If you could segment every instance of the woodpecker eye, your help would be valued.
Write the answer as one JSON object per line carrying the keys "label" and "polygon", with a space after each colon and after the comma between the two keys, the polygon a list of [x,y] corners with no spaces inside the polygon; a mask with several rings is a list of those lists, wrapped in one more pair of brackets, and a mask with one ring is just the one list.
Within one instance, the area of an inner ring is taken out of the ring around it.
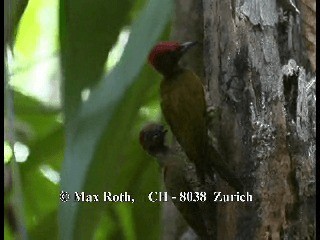
{"label": "woodpecker eye", "polygon": [[144,149],[149,149],[162,145],[164,142],[165,134],[167,131],[165,130],[163,125],[159,124],[148,124],[140,133],[140,142]]}
{"label": "woodpecker eye", "polygon": [[154,138],[154,140],[160,137],[161,137],[162,130],[158,129],[160,130],[155,131],[152,137],[153,140]]}
{"label": "woodpecker eye", "polygon": [[157,140],[157,139],[159,136],[159,134],[157,133],[152,136],[152,140]]}

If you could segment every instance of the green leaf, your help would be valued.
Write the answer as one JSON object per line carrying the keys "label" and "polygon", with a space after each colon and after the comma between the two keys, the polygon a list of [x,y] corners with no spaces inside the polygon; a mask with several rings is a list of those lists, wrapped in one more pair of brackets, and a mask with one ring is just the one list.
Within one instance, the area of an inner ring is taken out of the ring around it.
{"label": "green leaf", "polygon": [[[141,178],[137,181],[135,181],[135,187],[133,190],[138,199],[136,203],[133,207],[133,214],[135,221],[135,231],[138,239],[144,239],[149,240],[154,239],[160,239],[161,232],[160,231],[160,223],[161,215],[160,217],[161,202],[155,203],[150,202],[147,198],[150,192],[159,191],[163,191],[160,186],[159,181],[161,177],[161,172],[157,164],[154,159],[148,159],[145,154],[143,159],[145,171],[141,173]],[[153,222],[150,224],[146,227],[146,223],[150,223],[148,222]],[[144,162],[150,162],[147,164]]]}
{"label": "green leaf", "polygon": [[[91,92],[89,99],[82,104],[77,116],[67,126],[67,146],[62,174],[61,185],[62,190],[72,193],[76,191],[84,191],[88,193],[103,194],[95,191],[105,190],[115,186],[105,179],[116,182],[116,178],[112,178],[123,164],[116,161],[121,159],[121,149],[122,141],[130,128],[126,123],[134,121],[131,117],[138,111],[139,102],[134,102],[129,109],[122,105],[122,100],[129,99],[128,90],[144,64],[149,51],[164,29],[166,24],[169,20],[173,4],[171,0],[150,0],[146,7],[132,26],[132,31],[120,62],[110,73],[105,80],[100,82]],[[76,202],[61,203],[59,222],[61,239],[72,239],[77,238],[90,239],[95,226],[99,210],[105,206],[101,204],[80,204]],[[133,91],[135,99],[140,99],[141,106],[144,92],[147,88],[143,85],[135,85],[139,91]],[[121,116],[122,121],[114,122],[114,119],[121,119],[114,116]],[[132,109],[129,113],[123,110]],[[117,151],[117,157],[112,157]],[[121,190],[119,186],[114,190]]]}
{"label": "green leaf", "polygon": [[110,50],[117,39],[119,33],[124,25],[127,24],[129,13],[133,3],[131,0],[124,0],[120,1],[112,0],[107,1],[103,0],[97,0],[92,3],[91,1],[81,0],[68,1],[60,0],[60,32],[61,56],[61,61],[63,72],[64,86],[64,102],[66,123],[73,117],[81,100],[81,91],[94,85],[97,81],[101,79],[103,72],[105,63]]}
{"label": "green leaf", "polygon": [[[21,63],[28,65],[29,67],[39,60],[39,54],[46,54],[52,51],[52,52],[56,50],[56,44],[55,35],[51,35],[56,29],[56,15],[55,11],[58,10],[58,0],[33,0],[29,1],[28,5],[19,24],[19,26],[16,37],[16,41],[14,47],[14,52],[17,54],[15,60],[15,65]],[[49,48],[44,47],[43,40],[47,43],[49,42],[50,46]],[[26,1],[24,0],[14,0],[17,1]],[[21,81],[27,81],[27,79]]]}
{"label": "green leaf", "polygon": [[58,236],[58,232],[57,213],[57,209],[53,210],[55,211],[50,212],[40,219],[38,224],[29,231],[30,237],[30,239],[43,239],[50,240],[50,239],[54,240],[59,239]]}
{"label": "green leaf", "polygon": [[16,117],[15,126],[16,136],[18,141],[23,142],[28,145],[32,145],[34,141],[44,138],[53,131],[59,126],[61,126],[57,119],[61,109],[55,107],[47,106],[38,100],[30,96],[24,94],[18,91],[14,91],[14,99],[15,119]]}
{"label": "green leaf", "polygon": [[14,91],[13,94],[14,95],[14,99],[15,113],[19,115],[55,115],[59,113],[60,113],[61,109],[57,108],[58,107],[47,106],[35,98],[31,96],[26,95],[18,91]]}
{"label": "green leaf", "polygon": [[63,157],[64,145],[65,141],[64,140],[64,128],[61,126],[53,130],[46,136],[42,138],[38,138],[37,141],[32,142],[29,146],[30,154],[26,162],[21,163],[21,170],[26,172],[31,171],[35,169],[44,164],[49,165],[55,170],[58,171],[60,170]]}
{"label": "green leaf", "polygon": [[120,223],[124,231],[123,230],[126,239],[136,240],[134,239],[136,239],[134,231],[134,223],[132,215],[132,203],[125,203],[121,204],[118,204],[115,206],[116,212],[120,221]]}
{"label": "green leaf", "polygon": [[6,219],[5,217],[4,224],[4,239],[9,240],[14,239],[13,235],[12,230],[11,230],[7,220]]}
{"label": "green leaf", "polygon": [[4,15],[5,13],[4,20],[5,33],[4,36],[4,43],[10,45],[10,47],[12,47],[15,39],[18,26],[18,25],[23,14],[28,4],[28,0],[5,0],[4,3],[4,10],[5,8]]}
{"label": "green leaf", "polygon": [[59,186],[51,182],[46,178],[44,177],[39,168],[35,168],[30,171],[21,171],[21,179],[23,183],[22,187],[24,199],[25,212],[28,217],[26,222],[28,229],[32,228],[37,226],[46,215],[58,208],[59,198]]}

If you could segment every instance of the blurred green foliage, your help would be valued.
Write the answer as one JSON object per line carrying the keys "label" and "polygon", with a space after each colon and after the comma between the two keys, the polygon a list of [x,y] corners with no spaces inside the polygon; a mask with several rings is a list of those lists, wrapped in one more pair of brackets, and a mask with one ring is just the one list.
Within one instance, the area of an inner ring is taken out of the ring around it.
{"label": "blurred green foliage", "polygon": [[[23,196],[25,223],[29,239],[160,239],[160,205],[147,201],[148,192],[160,190],[160,172],[155,162],[143,152],[138,142],[139,130],[147,121],[160,121],[158,94],[160,77],[146,63],[147,54],[157,40],[167,38],[170,27],[171,12],[173,7],[171,0],[120,0],[99,0],[94,2],[82,0],[30,0],[20,23],[13,48],[13,58],[7,58],[11,86],[14,90],[14,109],[5,109],[5,130],[10,131],[6,124],[8,111],[15,112],[15,139],[28,148],[27,160],[19,163]],[[116,194],[127,192],[135,198],[135,203],[76,203],[72,200],[66,203],[59,202],[59,194],[61,190],[68,191],[72,196],[75,191],[100,195],[100,201],[105,190]],[[16,230],[10,219],[5,214],[5,239],[15,239]],[[130,33],[126,46],[119,47],[119,35],[125,31]],[[5,135],[6,164],[10,165],[12,160]],[[107,59],[118,54],[109,53],[124,47],[120,60]],[[5,209],[11,201],[12,192],[9,187],[5,194]],[[112,63],[111,67],[106,67],[107,62]],[[20,150],[15,148],[16,154]]]}

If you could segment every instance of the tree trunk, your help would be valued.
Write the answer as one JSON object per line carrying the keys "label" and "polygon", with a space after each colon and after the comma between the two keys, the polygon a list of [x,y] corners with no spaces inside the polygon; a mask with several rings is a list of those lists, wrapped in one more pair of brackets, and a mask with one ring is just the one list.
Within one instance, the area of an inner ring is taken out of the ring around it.
{"label": "tree trunk", "polygon": [[[201,1],[183,0],[176,0],[176,10],[171,39],[181,41],[190,41],[197,40],[203,43],[201,47],[194,51],[185,58],[183,63],[196,72],[202,79],[207,88],[214,107],[220,107],[222,110],[220,126],[216,126],[220,149],[235,172],[244,182],[246,189],[253,198],[253,202],[217,202],[217,230],[217,239],[315,239],[315,130],[316,126],[315,101],[315,63],[314,54],[305,42],[306,37],[302,37],[305,32],[305,14],[299,14],[300,2],[295,6],[290,0],[255,0],[227,1],[205,0]],[[224,194],[232,194],[236,193],[224,181],[218,178],[216,189]]]}

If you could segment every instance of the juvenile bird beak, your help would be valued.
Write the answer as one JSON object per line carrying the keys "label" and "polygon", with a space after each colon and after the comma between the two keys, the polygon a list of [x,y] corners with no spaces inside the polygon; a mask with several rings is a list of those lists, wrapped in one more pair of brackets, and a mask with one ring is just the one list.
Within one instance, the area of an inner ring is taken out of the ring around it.
{"label": "juvenile bird beak", "polygon": [[166,129],[165,129],[161,132],[164,134],[165,134],[169,131]]}

